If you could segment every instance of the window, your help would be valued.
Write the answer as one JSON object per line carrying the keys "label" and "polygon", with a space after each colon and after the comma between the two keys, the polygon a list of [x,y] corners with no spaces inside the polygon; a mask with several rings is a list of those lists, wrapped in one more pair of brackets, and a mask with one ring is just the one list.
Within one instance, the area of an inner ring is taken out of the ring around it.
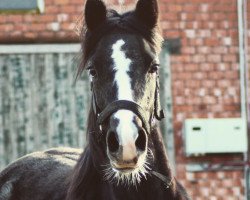
{"label": "window", "polygon": [[44,11],[44,0],[10,0],[1,0],[0,3],[0,13],[24,13],[28,12],[37,13],[43,13]]}

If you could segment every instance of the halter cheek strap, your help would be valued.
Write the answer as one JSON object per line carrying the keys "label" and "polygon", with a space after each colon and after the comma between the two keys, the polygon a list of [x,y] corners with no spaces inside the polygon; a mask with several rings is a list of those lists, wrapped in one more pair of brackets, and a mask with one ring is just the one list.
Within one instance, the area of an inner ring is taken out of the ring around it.
{"label": "halter cheek strap", "polygon": [[161,119],[165,118],[165,116],[164,112],[161,108],[160,101],[160,91],[159,93],[160,87],[159,78],[159,74],[157,73],[156,87],[155,92],[154,110],[154,115],[156,119],[160,121]]}

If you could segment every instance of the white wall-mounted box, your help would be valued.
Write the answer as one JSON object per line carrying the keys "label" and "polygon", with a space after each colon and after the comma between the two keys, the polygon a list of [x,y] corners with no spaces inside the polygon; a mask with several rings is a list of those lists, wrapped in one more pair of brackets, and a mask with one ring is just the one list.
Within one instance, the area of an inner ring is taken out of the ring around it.
{"label": "white wall-mounted box", "polygon": [[211,153],[240,153],[247,152],[247,148],[248,144],[247,139],[247,133],[246,120],[239,118],[215,118],[213,119],[186,119],[184,125],[184,133],[185,147],[185,151],[187,155],[191,155]]}

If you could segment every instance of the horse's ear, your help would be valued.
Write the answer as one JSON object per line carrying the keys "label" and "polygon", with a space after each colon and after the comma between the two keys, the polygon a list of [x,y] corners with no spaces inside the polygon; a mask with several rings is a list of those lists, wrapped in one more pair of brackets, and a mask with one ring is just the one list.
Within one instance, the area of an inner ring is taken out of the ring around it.
{"label": "horse's ear", "polygon": [[89,30],[93,30],[102,23],[106,20],[106,16],[107,10],[105,5],[103,1],[101,0],[87,0],[85,7],[85,20],[87,27]]}
{"label": "horse's ear", "polygon": [[137,17],[150,28],[154,28],[157,25],[158,21],[158,14],[159,16],[158,5],[157,0],[138,0],[136,7],[136,8],[135,12]]}

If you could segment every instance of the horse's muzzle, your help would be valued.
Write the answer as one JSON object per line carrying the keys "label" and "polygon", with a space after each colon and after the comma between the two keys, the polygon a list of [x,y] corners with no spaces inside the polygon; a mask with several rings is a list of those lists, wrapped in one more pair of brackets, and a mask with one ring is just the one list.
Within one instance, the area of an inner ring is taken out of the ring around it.
{"label": "horse's muzzle", "polygon": [[116,120],[111,116],[110,121],[110,123],[112,126],[108,131],[106,139],[107,149],[107,153],[113,167],[118,170],[127,169],[133,169],[138,167],[138,160],[141,160],[140,157],[146,150],[147,146],[147,136],[146,132],[142,127],[136,126],[134,124],[133,128],[125,128],[129,126],[129,125],[122,125],[126,127],[121,129],[119,123],[115,123],[112,121]]}

